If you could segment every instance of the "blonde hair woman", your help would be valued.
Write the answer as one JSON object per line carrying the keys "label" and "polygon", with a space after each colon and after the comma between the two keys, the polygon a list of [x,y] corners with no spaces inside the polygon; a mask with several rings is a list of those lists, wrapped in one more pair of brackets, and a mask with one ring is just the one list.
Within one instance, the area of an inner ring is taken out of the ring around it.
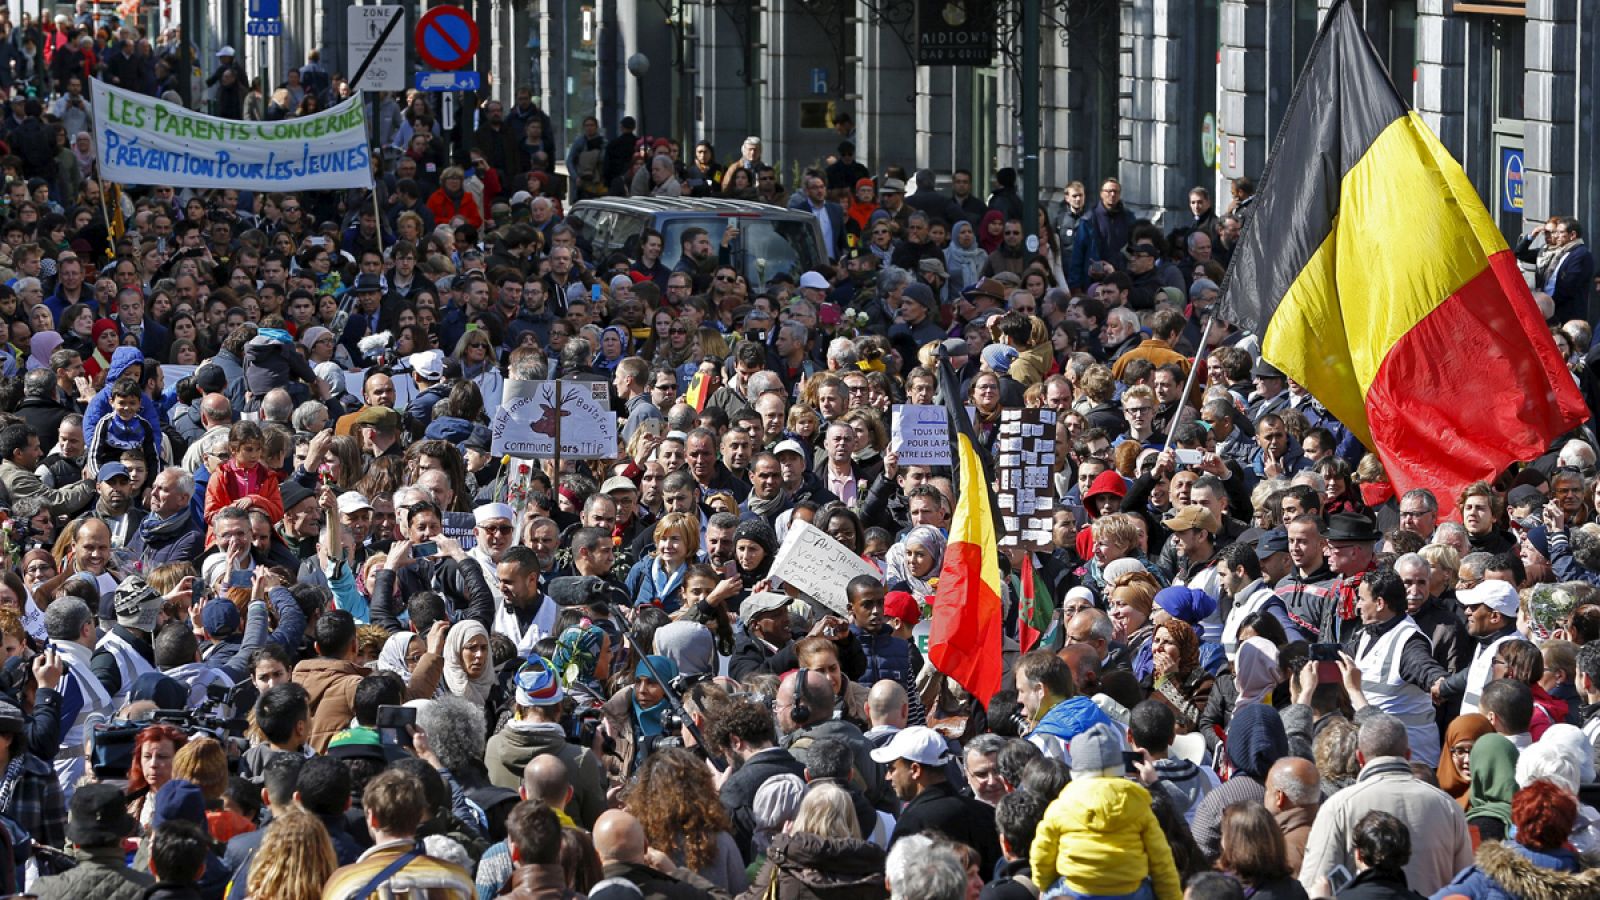
{"label": "blonde hair woman", "polygon": [[326,829],[314,815],[299,809],[294,809],[273,820],[272,827],[266,831],[251,864],[246,893],[252,900],[319,900],[325,884],[338,865],[333,845]]}
{"label": "blonde hair woman", "polygon": [[825,838],[861,839],[859,823],[850,797],[843,789],[831,784],[817,784],[808,789],[801,803],[799,811],[786,829],[791,834],[799,833],[810,834]]}

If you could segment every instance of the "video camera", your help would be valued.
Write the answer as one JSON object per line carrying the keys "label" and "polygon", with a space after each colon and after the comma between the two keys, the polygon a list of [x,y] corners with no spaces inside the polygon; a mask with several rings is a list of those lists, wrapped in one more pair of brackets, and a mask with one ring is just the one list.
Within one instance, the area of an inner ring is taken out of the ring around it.
{"label": "video camera", "polygon": [[139,720],[113,719],[96,722],[91,726],[87,754],[90,767],[98,779],[125,779],[133,761],[134,745],[140,731],[153,724],[170,724],[192,737],[205,736],[214,738],[228,750],[230,771],[237,771],[237,759],[249,745],[245,737],[250,721],[231,715],[233,701],[241,686],[229,688],[219,684],[207,686],[207,700],[197,709],[158,709],[151,711],[148,718]]}

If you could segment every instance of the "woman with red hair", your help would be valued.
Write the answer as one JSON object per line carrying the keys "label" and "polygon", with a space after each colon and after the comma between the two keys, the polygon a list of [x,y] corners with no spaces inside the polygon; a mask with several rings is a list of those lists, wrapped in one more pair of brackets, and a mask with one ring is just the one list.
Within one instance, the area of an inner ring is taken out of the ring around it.
{"label": "woman with red hair", "polygon": [[129,769],[127,794],[130,798],[128,810],[140,823],[142,827],[148,827],[154,812],[153,798],[160,787],[173,778],[174,760],[178,751],[187,743],[188,738],[181,730],[171,724],[152,724],[141,730],[135,738],[132,764]]}
{"label": "woman with red hair", "polygon": [[1516,840],[1486,841],[1479,846],[1474,865],[1463,871],[1452,883],[1440,889],[1434,897],[1461,896],[1478,900],[1496,900],[1507,897],[1591,897],[1600,895],[1600,870],[1583,871],[1576,854],[1565,846],[1578,816],[1576,796],[1550,781],[1536,780],[1515,794],[1510,805]]}

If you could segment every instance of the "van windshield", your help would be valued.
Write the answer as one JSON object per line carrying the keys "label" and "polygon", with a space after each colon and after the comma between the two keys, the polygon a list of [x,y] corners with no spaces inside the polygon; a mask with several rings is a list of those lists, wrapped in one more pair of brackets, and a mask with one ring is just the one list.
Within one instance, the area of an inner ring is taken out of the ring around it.
{"label": "van windshield", "polygon": [[669,269],[675,268],[681,255],[681,236],[686,229],[698,227],[707,231],[714,254],[720,248],[722,236],[731,220],[740,227],[740,236],[730,247],[732,264],[743,273],[752,287],[765,285],[778,275],[786,273],[798,280],[800,275],[817,267],[822,261],[817,258],[811,223],[807,221],[787,221],[740,217],[732,219],[710,215],[703,217],[673,217],[664,223],[664,248],[661,263]]}

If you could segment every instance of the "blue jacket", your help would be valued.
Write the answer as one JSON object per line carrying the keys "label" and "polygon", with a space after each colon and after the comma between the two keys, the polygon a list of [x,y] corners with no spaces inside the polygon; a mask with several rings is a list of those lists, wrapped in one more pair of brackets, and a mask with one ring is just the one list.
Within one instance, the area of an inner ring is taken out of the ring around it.
{"label": "blue jacket", "polygon": [[1051,735],[1069,744],[1072,738],[1098,723],[1104,723],[1116,730],[1121,728],[1089,698],[1081,695],[1059,702],[1047,712],[1034,727],[1033,733]]}
{"label": "blue jacket", "polygon": [[1565,897],[1595,896],[1600,889],[1600,869],[1578,874],[1583,867],[1574,854],[1564,848],[1549,852],[1536,851],[1510,840],[1502,842],[1486,842],[1479,847],[1474,865],[1464,870],[1452,882],[1433,894],[1434,900],[1455,895],[1465,896],[1474,900],[1527,900],[1534,897]]}
{"label": "blue jacket", "polygon": [[625,586],[634,599],[634,606],[657,605],[669,613],[677,611],[683,602],[683,579],[665,595],[658,595],[650,572],[656,557],[650,555],[638,560],[630,570],[625,580]]}
{"label": "blue jacket", "polygon": [[[116,348],[113,354],[104,387],[91,399],[84,414],[83,429],[84,436],[93,436],[98,421],[112,412],[110,399],[112,387],[132,365],[144,363],[144,354],[139,348],[125,346]],[[154,436],[156,453],[161,453],[161,422],[159,410],[153,400],[147,395],[141,398],[141,416],[149,425]]]}
{"label": "blue jacket", "polygon": [[875,634],[870,634],[853,623],[849,629],[855,635],[867,658],[867,669],[856,681],[870,686],[881,680],[890,680],[905,685],[912,685],[911,668],[911,648],[909,642],[894,635],[891,628],[885,623]]}

